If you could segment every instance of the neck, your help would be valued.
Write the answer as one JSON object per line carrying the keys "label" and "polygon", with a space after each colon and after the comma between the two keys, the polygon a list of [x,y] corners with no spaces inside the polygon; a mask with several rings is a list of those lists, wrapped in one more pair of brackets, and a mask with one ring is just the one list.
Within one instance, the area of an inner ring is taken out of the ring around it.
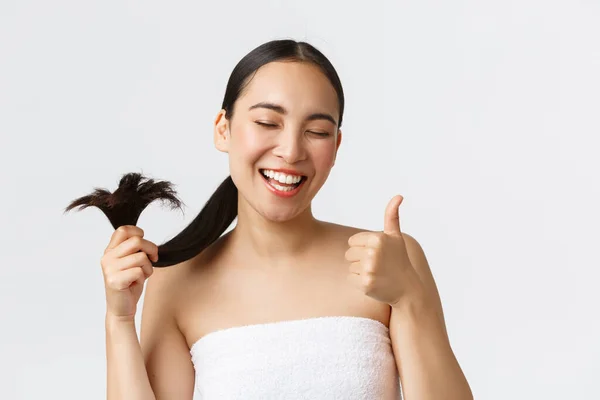
{"label": "neck", "polygon": [[261,264],[276,266],[280,264],[288,264],[289,261],[302,255],[313,245],[317,234],[322,227],[321,222],[313,217],[311,204],[298,215],[291,219],[283,221],[272,221],[260,214],[241,198],[238,202],[238,212],[237,223],[231,234],[231,240],[240,251],[259,258]]}

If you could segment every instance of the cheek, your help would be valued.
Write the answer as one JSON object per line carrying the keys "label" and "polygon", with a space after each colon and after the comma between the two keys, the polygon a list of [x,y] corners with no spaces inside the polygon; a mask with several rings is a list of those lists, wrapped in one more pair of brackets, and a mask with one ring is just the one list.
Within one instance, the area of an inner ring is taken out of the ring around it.
{"label": "cheek", "polygon": [[264,151],[265,145],[264,141],[256,130],[251,128],[242,128],[236,130],[234,134],[231,138],[231,148],[232,150],[230,155],[233,156],[234,161],[243,160],[246,162],[251,162],[260,157]]}
{"label": "cheek", "polygon": [[335,153],[336,147],[334,141],[323,144],[315,148],[312,154],[313,159],[316,166],[318,170],[323,169],[332,168],[335,158]]}

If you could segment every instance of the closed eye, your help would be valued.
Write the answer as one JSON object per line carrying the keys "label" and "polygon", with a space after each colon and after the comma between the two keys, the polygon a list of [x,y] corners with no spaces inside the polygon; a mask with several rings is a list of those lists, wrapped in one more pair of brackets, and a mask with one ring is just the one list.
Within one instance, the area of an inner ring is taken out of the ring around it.
{"label": "closed eye", "polygon": [[[278,126],[279,125],[267,123],[259,121],[254,121],[257,125],[269,128],[273,128]],[[306,132],[311,133],[317,135],[321,137],[326,137],[331,136],[331,134],[327,132],[320,132],[312,131],[308,131]]]}
{"label": "closed eye", "polygon": [[274,124],[271,124],[258,121],[255,121],[255,123],[261,126],[268,127],[275,127],[278,125]]}
{"label": "closed eye", "polygon": [[315,134],[322,137],[326,137],[330,136],[330,134],[326,132],[307,131],[307,132]]}

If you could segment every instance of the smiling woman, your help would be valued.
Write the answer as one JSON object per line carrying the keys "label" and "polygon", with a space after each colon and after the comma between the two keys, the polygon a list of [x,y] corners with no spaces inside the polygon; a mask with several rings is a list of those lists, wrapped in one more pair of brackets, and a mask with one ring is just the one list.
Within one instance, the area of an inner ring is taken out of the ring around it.
{"label": "smiling woman", "polygon": [[[341,143],[344,96],[339,77],[328,59],[310,43],[276,39],[254,49],[235,66],[228,82],[222,105],[215,118],[213,136],[216,149],[228,154],[230,176],[224,180],[193,221],[174,238],[158,246],[143,237],[145,232],[135,225],[141,212],[154,200],[165,200],[174,207],[182,206],[169,181],[158,182],[136,173],[125,174],[114,193],[101,189],[71,202],[66,210],[96,206],[106,214],[115,229],[101,260],[107,299],[106,330],[108,399],[150,399],[191,400],[195,389],[203,399],[400,399],[404,391],[408,400],[443,398],[471,399],[470,391],[448,344],[439,296],[424,255],[415,239],[400,232],[398,209],[402,198],[396,195],[385,210],[385,232],[372,232],[315,219],[311,203],[331,173]],[[146,278],[148,282],[142,315],[141,337],[139,342],[133,320]],[[238,221],[231,232],[223,234],[236,217]]]}
{"label": "smiling woman", "polygon": [[[321,52],[308,43],[289,40],[274,40],[257,47],[239,61],[233,70],[228,82],[220,111],[217,116],[215,130],[215,144],[220,151],[230,152],[225,148],[230,145],[226,138],[221,138],[224,134],[230,135],[229,124],[233,122],[234,111],[241,114],[236,120],[239,139],[235,142],[237,154],[250,155],[251,151],[242,149],[273,146],[273,140],[295,129],[305,131],[305,139],[312,148],[327,152],[327,160],[320,156],[317,160],[331,165],[317,165],[318,171],[311,172],[327,172],[333,164],[337,147],[341,142],[341,129],[344,107],[344,95],[340,80],[333,66]],[[153,263],[153,267],[166,267],[180,263],[194,257],[219,238],[235,219],[238,212],[238,191],[243,183],[238,180],[236,157],[230,157],[231,175],[223,181],[194,220],[176,236],[158,247],[159,260]],[[167,181],[157,182],[137,173],[129,173],[122,177],[117,190],[112,195],[108,190],[97,191],[73,201],[67,206],[66,211],[79,207],[97,206],[107,216],[115,229],[120,226],[135,225],[143,209],[152,201],[161,199],[170,202],[173,208],[181,206],[171,183]],[[289,83],[296,81],[303,71],[309,71],[310,79],[301,79],[301,85],[311,85],[305,88],[317,101],[312,106],[319,111],[310,110],[299,122],[296,114],[306,111],[302,109],[287,110],[282,104],[292,98],[299,98]],[[291,166],[295,161],[289,156],[269,164],[254,170],[264,169],[283,172],[282,163],[289,174],[303,175],[303,184],[307,181],[309,172],[298,172]],[[301,147],[283,145],[275,150],[278,155]],[[279,197],[291,197],[275,185],[268,185]],[[313,196],[328,176],[321,173],[318,186],[311,187]],[[280,177],[271,176],[282,188]],[[277,97],[284,101],[276,103],[270,100]],[[316,140],[324,140],[325,144],[315,145]],[[249,101],[249,96],[260,100],[255,102]],[[248,90],[251,83],[254,90]],[[290,114],[296,118],[289,120]]]}

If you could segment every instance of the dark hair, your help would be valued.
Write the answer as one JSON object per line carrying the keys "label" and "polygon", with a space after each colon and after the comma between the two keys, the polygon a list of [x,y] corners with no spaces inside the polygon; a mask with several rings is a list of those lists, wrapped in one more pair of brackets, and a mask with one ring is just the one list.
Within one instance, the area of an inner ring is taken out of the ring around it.
{"label": "dark hair", "polygon": [[[177,264],[192,258],[200,253],[219,238],[237,216],[238,209],[238,191],[230,175],[220,185],[204,206],[196,218],[182,231],[164,244],[158,246],[159,261],[153,263],[153,267],[165,267]],[[274,40],[258,46],[240,60],[233,70],[228,81],[222,105],[226,118],[232,119],[235,103],[258,69],[265,64],[276,61],[291,61],[311,63],[318,66],[331,83],[338,95],[339,115],[338,128],[341,127],[344,108],[344,96],[342,86],[337,73],[328,59],[318,50],[308,43],[291,40]],[[92,206],[98,207],[108,218],[114,228],[125,225],[136,225],[141,212],[154,200],[163,200],[171,204],[172,208],[181,208],[182,203],[178,198],[171,182],[165,181],[156,181],[137,173],[127,173],[121,178],[118,188],[112,193],[104,189],[96,189],[92,194],[73,200],[66,208],[66,212],[78,206],[80,210]]]}

